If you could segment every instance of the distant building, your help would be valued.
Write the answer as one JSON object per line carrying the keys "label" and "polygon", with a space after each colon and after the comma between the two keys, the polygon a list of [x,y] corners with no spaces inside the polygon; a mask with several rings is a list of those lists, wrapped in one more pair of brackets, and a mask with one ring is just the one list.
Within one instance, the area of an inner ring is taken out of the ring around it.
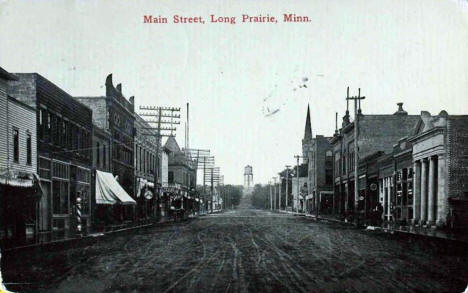
{"label": "distant building", "polygon": [[[300,164],[298,169],[296,165],[293,170],[292,185],[293,207],[294,211],[298,210],[303,212],[305,209],[306,196],[308,195],[308,175],[307,177],[308,171],[308,165],[304,164]],[[297,176],[297,172],[299,172],[299,176]]]}
{"label": "distant building", "polygon": [[333,206],[333,159],[332,146],[329,141],[330,137],[325,137],[321,135],[316,135],[316,137],[312,139],[308,155],[308,190],[310,195],[307,201],[307,210],[312,212],[319,208],[321,213],[331,213]]}
{"label": "distant building", "polygon": [[189,154],[181,150],[174,136],[170,136],[165,143],[165,151],[168,155],[168,181],[167,186],[163,188],[164,193],[163,206],[167,205],[176,209],[182,208],[186,210],[190,210],[194,207],[196,188],[197,162],[191,158]]}
{"label": "distant building", "polygon": [[167,140],[165,144],[165,148],[169,151],[168,160],[168,186],[176,185],[182,189],[187,191],[188,190],[195,189],[196,185],[196,162],[189,157],[188,154],[184,153],[180,148],[174,136],[170,136]]}
{"label": "distant building", "polygon": [[244,167],[244,194],[251,194],[253,190],[254,185],[253,182],[253,170],[252,166],[248,165]]}

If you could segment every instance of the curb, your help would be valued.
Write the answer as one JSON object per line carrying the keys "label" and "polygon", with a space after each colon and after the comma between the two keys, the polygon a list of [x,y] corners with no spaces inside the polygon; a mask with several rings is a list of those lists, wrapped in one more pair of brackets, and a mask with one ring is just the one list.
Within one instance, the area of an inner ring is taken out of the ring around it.
{"label": "curb", "polygon": [[[26,251],[33,250],[57,250],[69,248],[71,246],[88,245],[101,239],[107,236],[112,236],[117,234],[124,233],[136,230],[148,228],[153,227],[162,227],[173,223],[173,221],[167,220],[163,221],[124,228],[112,231],[104,232],[98,232],[87,235],[82,237],[78,237],[56,240],[48,242],[38,243],[10,248],[2,248],[2,253],[8,254],[11,253],[13,254]],[[189,221],[197,218],[188,218],[183,221]]]}

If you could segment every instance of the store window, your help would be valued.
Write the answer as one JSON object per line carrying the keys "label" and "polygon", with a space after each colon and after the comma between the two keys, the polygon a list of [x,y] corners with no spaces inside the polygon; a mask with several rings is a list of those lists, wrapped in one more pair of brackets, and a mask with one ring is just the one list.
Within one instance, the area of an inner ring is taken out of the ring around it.
{"label": "store window", "polygon": [[54,179],[52,182],[53,188],[53,213],[56,214],[68,214],[68,203],[69,185],[68,181]]}
{"label": "store window", "polygon": [[52,164],[52,194],[53,214],[68,214],[69,208],[69,178],[70,170],[69,165],[62,162],[54,161]]}

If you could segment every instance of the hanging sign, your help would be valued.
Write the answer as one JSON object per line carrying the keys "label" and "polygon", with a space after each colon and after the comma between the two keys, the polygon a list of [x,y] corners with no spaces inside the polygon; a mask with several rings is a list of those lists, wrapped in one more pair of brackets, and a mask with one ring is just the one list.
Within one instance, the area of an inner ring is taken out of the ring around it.
{"label": "hanging sign", "polygon": [[148,190],[144,193],[144,197],[148,200],[152,199],[153,195],[153,193],[149,190]]}

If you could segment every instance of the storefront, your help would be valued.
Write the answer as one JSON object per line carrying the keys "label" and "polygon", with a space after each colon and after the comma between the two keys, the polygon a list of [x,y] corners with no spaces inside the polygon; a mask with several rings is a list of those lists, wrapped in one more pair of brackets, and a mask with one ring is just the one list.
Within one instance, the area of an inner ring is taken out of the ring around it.
{"label": "storefront", "polygon": [[117,225],[121,225],[132,221],[135,210],[136,202],[119,184],[111,172],[109,173],[100,171],[96,171],[96,184],[95,195],[97,215],[96,216],[96,229],[101,230]]}
{"label": "storefront", "polygon": [[38,238],[38,204],[43,192],[40,185],[38,176],[32,173],[14,172],[5,172],[0,175],[0,214],[1,224],[0,237],[2,241],[2,246],[7,247],[24,245],[36,242]]}

